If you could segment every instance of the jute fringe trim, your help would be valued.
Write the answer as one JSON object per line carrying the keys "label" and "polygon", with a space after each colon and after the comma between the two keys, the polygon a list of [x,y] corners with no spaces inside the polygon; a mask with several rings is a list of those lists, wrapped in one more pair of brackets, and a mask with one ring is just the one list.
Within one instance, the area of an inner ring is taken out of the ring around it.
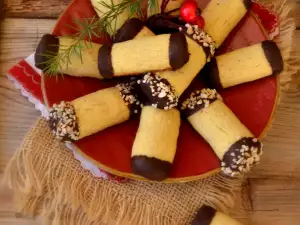
{"label": "jute fringe trim", "polygon": [[[123,225],[184,225],[190,223],[199,207],[205,203],[226,212],[228,208],[233,207],[235,194],[240,191],[242,180],[227,178],[220,175],[216,175],[199,181],[182,184],[171,184],[149,183],[138,181],[132,181],[120,184],[105,180],[95,178],[88,172],[83,170],[78,162],[74,159],[72,154],[60,143],[53,139],[45,121],[41,118],[25,139],[22,147],[15,153],[6,170],[4,180],[15,193],[17,211],[26,216],[42,216],[45,224],[62,225],[106,225],[110,224]],[[285,69],[281,76],[281,84],[284,91],[292,82],[292,76],[296,74],[300,67],[296,65],[298,59],[293,51],[292,40],[295,28],[294,20],[287,17],[291,7],[287,6],[286,1],[276,3],[276,9],[280,16],[281,21],[280,30],[280,36],[275,39],[281,50],[285,61]]]}
{"label": "jute fringe trim", "polygon": [[[165,184],[134,181],[120,184],[109,181],[94,178],[89,172],[83,170],[68,150],[64,146],[53,139],[49,141],[53,144],[48,146],[43,140],[39,145],[31,138],[39,135],[47,125],[45,120],[41,119],[30,133],[24,143],[23,148],[17,151],[7,167],[5,181],[15,192],[17,210],[25,216],[35,216],[39,215],[47,221],[55,225],[74,224],[86,225],[97,224],[111,224],[130,225],[134,224],[153,225],[169,225],[188,224],[196,211],[203,204],[209,204],[223,211],[234,205],[234,194],[241,188],[242,180],[228,178],[218,175],[200,181],[183,184]],[[54,149],[53,153],[49,148]]]}

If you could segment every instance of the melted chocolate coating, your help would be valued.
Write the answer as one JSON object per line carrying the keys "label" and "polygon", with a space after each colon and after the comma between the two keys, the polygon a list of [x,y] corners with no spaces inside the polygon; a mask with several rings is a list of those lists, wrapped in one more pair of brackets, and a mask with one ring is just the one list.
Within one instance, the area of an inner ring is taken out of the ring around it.
{"label": "melted chocolate coating", "polygon": [[201,207],[197,213],[197,214],[191,225],[210,225],[216,213],[216,210],[213,208],[205,205]]}
{"label": "melted chocolate coating", "polygon": [[172,69],[176,70],[180,68],[187,63],[189,59],[189,55],[187,42],[186,37],[185,35],[179,32],[175,33],[172,33],[170,36],[169,51],[169,61],[172,68]]}
{"label": "melted chocolate coating", "polygon": [[139,86],[136,80],[135,80],[128,82],[124,82],[120,83],[117,85],[116,86],[119,90],[122,98],[129,109],[130,111],[130,115],[131,117],[135,117],[139,115],[143,106],[140,96],[139,91],[140,93]]}
{"label": "melted chocolate coating", "polygon": [[72,142],[78,140],[79,136],[79,128],[78,121],[77,119],[75,110],[71,103],[67,102],[62,102],[58,105],[53,105],[53,107],[49,112],[49,124],[50,128],[57,138],[65,142]]}
{"label": "melted chocolate coating", "polygon": [[112,49],[112,45],[108,44],[106,45],[102,45],[99,50],[98,55],[98,69],[102,77],[103,76],[105,78],[112,78],[114,74],[114,72],[112,64],[112,57],[111,53]]}
{"label": "melted chocolate coating", "polygon": [[180,20],[176,17],[169,16],[167,15],[158,14],[151,16],[146,22],[146,26],[153,32],[156,34],[166,34],[171,33],[178,32],[179,27],[180,27],[184,26],[185,22]]}
{"label": "melted chocolate coating", "polygon": [[158,75],[153,74],[151,73],[147,73],[149,74],[145,74],[143,78],[139,81],[138,80],[138,84],[140,84],[140,88],[147,100],[144,105],[150,105],[156,108],[167,110],[178,106],[178,97],[175,91],[170,83],[166,79],[162,78]]}
{"label": "melted chocolate coating", "polygon": [[132,39],[143,29],[144,25],[144,24],[140,19],[136,18],[132,18],[128,20],[127,20],[123,25],[117,32],[115,36],[114,41],[115,43],[127,41]]}
{"label": "melted chocolate coating", "polygon": [[213,58],[212,61],[206,64],[200,73],[200,76],[201,78],[208,87],[211,88],[221,89],[223,88],[220,80],[218,67],[217,63],[216,58]]}
{"label": "melted chocolate coating", "polygon": [[226,174],[232,176],[236,176],[249,171],[251,167],[259,162],[260,157],[262,153],[262,144],[256,138],[250,137],[244,137],[234,143],[224,155],[222,161],[222,171]]}
{"label": "melted chocolate coating", "polygon": [[181,103],[181,112],[183,116],[187,118],[200,110],[202,110],[204,108],[209,107],[210,104],[219,99],[221,99],[220,95],[214,90],[209,90],[211,89],[204,88],[204,89],[192,92],[190,96],[186,100]]}
{"label": "melted chocolate coating", "polygon": [[245,6],[246,9],[249,10],[250,10],[250,9],[252,5],[252,0],[243,0],[243,2]]}
{"label": "melted chocolate coating", "polygon": [[283,61],[280,50],[275,42],[270,40],[267,40],[262,42],[262,47],[264,51],[266,57],[272,69],[272,75],[278,75],[283,69]]}
{"label": "melted chocolate coating", "polygon": [[152,157],[151,158],[146,156],[133,156],[131,160],[132,169],[135,174],[142,176],[151,180],[157,181],[161,181],[167,178],[170,173],[172,166],[173,165],[169,162],[165,161]]}
{"label": "melted chocolate coating", "polygon": [[44,64],[49,58],[44,55],[47,54],[53,54],[54,57],[59,51],[59,38],[53,35],[49,34],[45,34],[42,38],[37,47],[35,55],[35,66],[40,69],[43,70],[45,70],[47,66],[48,65]]}

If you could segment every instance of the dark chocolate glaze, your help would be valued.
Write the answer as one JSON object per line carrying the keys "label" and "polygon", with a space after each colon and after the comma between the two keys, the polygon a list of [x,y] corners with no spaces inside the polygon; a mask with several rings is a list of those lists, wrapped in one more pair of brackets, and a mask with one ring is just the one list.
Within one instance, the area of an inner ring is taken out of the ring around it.
{"label": "dark chocolate glaze", "polygon": [[169,51],[169,62],[172,69],[176,70],[180,68],[187,63],[189,59],[189,55],[187,42],[186,37],[183,33],[179,32],[175,33],[172,33],[170,36]]}
{"label": "dark chocolate glaze", "polygon": [[217,58],[213,58],[212,61],[206,64],[200,73],[200,77],[209,88],[222,89],[222,85],[220,80],[218,67],[216,59]]}
{"label": "dark chocolate glaze", "polygon": [[42,38],[37,47],[35,54],[35,66],[40,69],[43,70],[45,70],[47,66],[48,65],[44,64],[49,58],[44,55],[45,54],[53,54],[53,58],[59,51],[59,38],[53,35],[49,34],[45,34]]}
{"label": "dark chocolate glaze", "polygon": [[128,20],[123,24],[123,25],[117,32],[114,38],[114,41],[115,43],[127,41],[132,39],[143,29],[144,25],[144,24],[140,19],[136,18],[132,18]]}
{"label": "dark chocolate glaze", "polygon": [[[77,140],[78,140],[79,134],[79,128],[78,121],[77,119],[75,110],[71,103],[64,103],[62,102],[57,106],[49,110],[49,124],[50,128],[55,134],[57,138],[64,142],[73,142]],[[70,133],[66,130],[70,129],[72,132]],[[65,133],[63,130],[63,124],[65,128]],[[64,106],[62,108],[62,103]]]}
{"label": "dark chocolate glaze", "polygon": [[158,34],[167,34],[171,33],[178,32],[179,28],[180,27],[184,27],[185,23],[184,21],[179,19],[179,18],[168,15],[160,14],[156,14],[152,16],[146,21],[146,26],[153,32],[157,35]]}
{"label": "dark chocolate glaze", "polygon": [[122,82],[115,86],[119,89],[122,98],[125,103],[127,106],[130,112],[130,117],[134,117],[139,116],[140,113],[143,105],[142,106],[143,101],[141,101],[139,85],[137,84],[137,80],[133,80],[133,81],[126,82]]}
{"label": "dark chocolate glaze", "polygon": [[104,77],[105,78],[112,78],[114,74],[112,63],[112,57],[111,53],[112,49],[112,45],[111,44],[107,44],[101,46],[98,53],[98,68],[100,75]]}
{"label": "dark chocolate glaze", "polygon": [[[250,137],[244,137],[234,143],[224,155],[222,160],[226,165],[226,167],[230,167],[233,173],[234,172],[239,172],[241,173],[240,166],[244,167],[248,164],[240,164],[234,161],[234,159],[236,160],[241,158],[246,159],[253,157],[252,154],[252,147],[256,148],[258,150],[256,154],[261,155],[262,151],[262,144],[258,140],[254,141],[252,141],[256,138]],[[242,146],[247,146],[248,150],[241,151]],[[253,161],[253,162],[250,166],[257,164],[258,163]],[[235,166],[237,167],[232,167]]]}
{"label": "dark chocolate glaze", "polygon": [[250,9],[252,5],[252,0],[243,0],[243,2],[245,6],[246,9],[249,10],[250,10]]}
{"label": "dark chocolate glaze", "polygon": [[182,29],[181,33],[182,32],[189,38],[193,41],[195,41],[198,45],[202,47],[204,52],[205,52],[206,58],[208,58],[211,54],[210,55],[210,50],[209,46],[205,46],[204,47],[203,42],[200,42],[196,40],[193,38],[193,34],[189,34],[187,33],[187,29],[186,27],[181,27]]}
{"label": "dark chocolate glaze", "polygon": [[[172,108],[177,107],[178,103],[178,97],[175,91],[172,86],[167,79],[162,78],[157,75],[151,73],[151,74],[148,75],[152,78],[151,80],[145,79],[146,74],[140,82],[137,82],[140,84],[140,88],[144,96],[146,97],[147,101],[144,102],[144,105],[150,105],[154,106],[154,104],[156,108],[168,110]],[[167,87],[168,91],[164,97],[158,97],[160,96],[154,93],[155,92],[159,92],[161,91],[157,90],[163,86]]]}
{"label": "dark chocolate glaze", "polygon": [[267,40],[262,42],[262,47],[264,51],[264,53],[272,69],[272,75],[278,75],[283,69],[283,61],[282,56],[280,50],[275,42],[270,40]]}
{"label": "dark chocolate glaze", "polygon": [[210,225],[216,213],[216,210],[213,208],[205,205],[201,207],[197,213],[197,214],[191,225]]}
{"label": "dark chocolate glaze", "polygon": [[133,156],[131,160],[132,171],[136,174],[155,181],[161,181],[167,178],[171,171],[172,165],[170,162],[165,161],[152,157],[151,158],[146,156]]}

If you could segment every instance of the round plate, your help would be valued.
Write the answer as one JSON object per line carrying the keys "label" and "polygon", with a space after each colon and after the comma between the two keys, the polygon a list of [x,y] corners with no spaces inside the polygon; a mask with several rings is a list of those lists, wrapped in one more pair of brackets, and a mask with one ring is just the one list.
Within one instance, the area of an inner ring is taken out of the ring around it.
{"label": "round plate", "polygon": [[[136,179],[144,179],[132,173],[131,168],[131,149],[139,124],[139,120],[131,120],[124,123],[117,125],[73,143],[76,150],[85,158],[90,160],[102,169],[115,175]],[[256,137],[261,137],[268,127],[277,102],[279,92],[278,87],[277,78],[273,76],[264,79],[230,88],[220,92],[225,102],[237,116],[250,130]],[[178,148],[170,177],[164,182],[181,182],[199,179],[220,171],[220,162],[209,145],[205,142],[199,134],[190,126],[188,122],[183,120],[181,125],[178,143]],[[69,76],[59,77],[47,77],[43,76],[43,89],[45,101],[49,107],[61,101],[71,101],[77,98],[104,88],[114,85],[116,81],[102,81],[91,78],[78,78]],[[254,15],[250,11],[230,35],[220,49],[218,54],[254,44],[262,41],[268,39],[264,30]],[[75,31],[65,24],[71,24],[74,18],[80,18],[97,16],[89,0],[74,0],[60,18],[55,27],[53,33],[56,35],[70,35]],[[95,42],[103,43],[110,40],[106,38],[102,40],[98,39],[94,39]],[[193,82],[193,86],[202,85],[197,79]]]}

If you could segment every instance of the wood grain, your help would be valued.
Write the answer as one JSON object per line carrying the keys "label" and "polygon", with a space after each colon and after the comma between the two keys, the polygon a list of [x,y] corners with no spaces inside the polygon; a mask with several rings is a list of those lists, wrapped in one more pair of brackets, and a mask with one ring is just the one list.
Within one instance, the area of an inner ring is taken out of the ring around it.
{"label": "wood grain", "polygon": [[[276,225],[298,225],[300,212],[300,148],[300,88],[299,90],[282,94],[281,101],[277,111],[275,120],[269,133],[265,140],[265,153],[262,161],[250,176],[243,200],[248,203],[246,215],[239,218],[247,225],[263,225],[267,224]],[[56,18],[65,7],[69,1],[57,0],[5,0],[6,8],[6,16],[13,17],[19,17],[6,19],[2,22],[0,32],[0,178],[7,162],[21,142],[24,136],[39,115],[32,105],[13,86],[5,74],[10,67],[33,52],[41,36],[45,33],[50,32],[55,22],[51,19],[27,19],[30,18]],[[0,185],[0,225],[33,225],[41,223],[26,219],[20,219],[16,218],[13,208],[11,191]],[[300,0],[294,0],[295,5],[292,13],[297,19],[297,25],[300,26]],[[300,30],[297,30],[294,39],[295,44],[300,42]],[[295,50],[300,56],[300,45],[295,45]]]}
{"label": "wood grain", "polygon": [[0,109],[0,149],[5,149],[5,151],[0,151],[0,172],[4,170],[5,164],[19,145],[28,129],[34,122],[39,114],[28,100],[20,94],[20,93],[6,77],[6,73],[13,65],[29,55],[33,53],[42,35],[50,31],[55,23],[55,20],[17,19],[5,19],[2,23],[0,30]]}
{"label": "wood grain", "polygon": [[268,179],[255,179],[250,182],[250,186],[251,194],[250,196],[252,204],[252,209],[249,209],[248,214],[253,225],[262,225],[266,224],[275,225],[299,225],[300,205],[300,180],[290,178],[289,180],[282,178],[278,179],[270,178]]}
{"label": "wood grain", "polygon": [[[65,8],[72,0],[4,0],[5,10],[5,17],[30,18],[57,18]],[[293,3],[293,8],[291,12],[292,17],[296,18],[296,25],[300,28],[300,13],[299,15],[300,7],[300,0],[288,0]]]}
{"label": "wood grain", "polygon": [[71,1],[72,0],[17,0],[4,0],[5,8],[5,16],[8,17],[29,18],[57,18]]}

